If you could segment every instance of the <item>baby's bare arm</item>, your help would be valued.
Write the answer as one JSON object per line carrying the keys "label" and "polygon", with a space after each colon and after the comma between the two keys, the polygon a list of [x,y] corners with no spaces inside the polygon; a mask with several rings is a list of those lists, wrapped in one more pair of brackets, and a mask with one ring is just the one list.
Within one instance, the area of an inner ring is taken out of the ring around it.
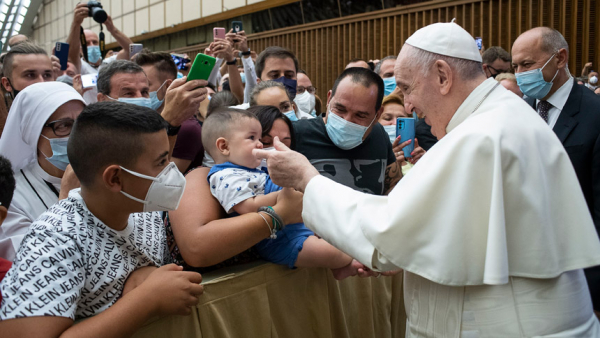
{"label": "baby's bare arm", "polygon": [[279,191],[265,195],[261,195],[250,198],[243,201],[234,206],[233,210],[239,214],[243,214],[256,212],[259,207],[266,206],[273,206],[276,202]]}

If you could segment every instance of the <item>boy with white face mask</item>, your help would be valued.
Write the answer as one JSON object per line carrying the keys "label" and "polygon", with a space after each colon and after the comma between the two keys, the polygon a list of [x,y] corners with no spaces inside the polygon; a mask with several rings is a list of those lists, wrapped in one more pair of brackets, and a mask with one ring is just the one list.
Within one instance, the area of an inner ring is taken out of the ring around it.
{"label": "boy with white face mask", "polygon": [[[56,337],[66,332],[74,336],[97,335],[116,337],[130,336],[151,317],[178,314],[189,314],[203,291],[200,274],[193,272],[183,272],[182,267],[172,264],[166,265],[170,260],[163,223],[159,211],[173,210],[177,208],[185,187],[185,179],[172,163],[168,162],[169,143],[166,131],[167,124],[158,113],[150,109],[117,102],[102,102],[86,107],[76,120],[69,140],[68,155],[74,171],[81,183],[81,189],[72,190],[68,198],[58,202],[33,223],[22,243],[13,266],[0,286],[4,298],[0,312],[0,330],[8,336]],[[74,320],[89,318],[74,325]]]}

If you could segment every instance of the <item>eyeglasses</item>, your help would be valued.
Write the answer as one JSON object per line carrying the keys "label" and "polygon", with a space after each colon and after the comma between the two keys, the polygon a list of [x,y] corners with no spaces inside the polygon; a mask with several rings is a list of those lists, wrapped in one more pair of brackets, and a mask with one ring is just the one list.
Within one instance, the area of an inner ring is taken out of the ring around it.
{"label": "eyeglasses", "polygon": [[44,125],[44,127],[47,127],[52,129],[54,134],[59,137],[62,137],[69,136],[71,132],[74,123],[74,119],[70,118],[64,118],[66,119],[62,119],[50,122]]}
{"label": "eyeglasses", "polygon": [[315,94],[317,88],[313,87],[314,86],[305,87],[301,86],[297,86],[297,94],[302,94],[306,91],[307,91],[311,94]]}
{"label": "eyeglasses", "polygon": [[494,78],[498,75],[504,73],[508,73],[511,71],[509,70],[500,70],[496,69],[493,67],[488,65],[487,67],[492,70],[495,71],[496,74],[492,74],[492,78],[493,76]]}

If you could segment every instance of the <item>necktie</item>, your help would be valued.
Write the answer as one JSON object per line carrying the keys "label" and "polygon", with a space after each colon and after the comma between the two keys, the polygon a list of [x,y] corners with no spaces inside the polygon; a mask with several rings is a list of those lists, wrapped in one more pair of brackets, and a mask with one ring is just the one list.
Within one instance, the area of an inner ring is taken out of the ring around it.
{"label": "necktie", "polygon": [[552,106],[553,105],[546,101],[539,101],[537,108],[538,114],[543,118],[546,123],[548,123],[548,113],[550,109]]}

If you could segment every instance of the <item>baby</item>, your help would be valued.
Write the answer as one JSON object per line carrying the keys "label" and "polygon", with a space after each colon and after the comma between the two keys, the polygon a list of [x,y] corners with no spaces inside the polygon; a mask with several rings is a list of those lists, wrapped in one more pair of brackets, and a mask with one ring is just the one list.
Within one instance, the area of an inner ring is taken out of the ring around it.
{"label": "baby", "polygon": [[[262,149],[260,139],[262,131],[261,125],[256,116],[243,110],[228,109],[211,114],[205,121],[203,127],[202,140],[205,150],[213,157],[216,164],[209,173],[208,180],[212,193],[228,214],[234,213],[241,214],[255,212],[261,207],[275,205],[280,187],[272,183],[267,173],[257,168],[262,160],[257,160],[253,154],[253,149]],[[302,223],[288,225],[278,232],[276,238],[266,239],[255,245],[259,253],[264,259],[274,263],[286,265],[291,268],[298,267],[324,267],[332,269],[335,279],[342,279],[356,274],[357,269],[352,263],[352,258],[316,236]]]}

